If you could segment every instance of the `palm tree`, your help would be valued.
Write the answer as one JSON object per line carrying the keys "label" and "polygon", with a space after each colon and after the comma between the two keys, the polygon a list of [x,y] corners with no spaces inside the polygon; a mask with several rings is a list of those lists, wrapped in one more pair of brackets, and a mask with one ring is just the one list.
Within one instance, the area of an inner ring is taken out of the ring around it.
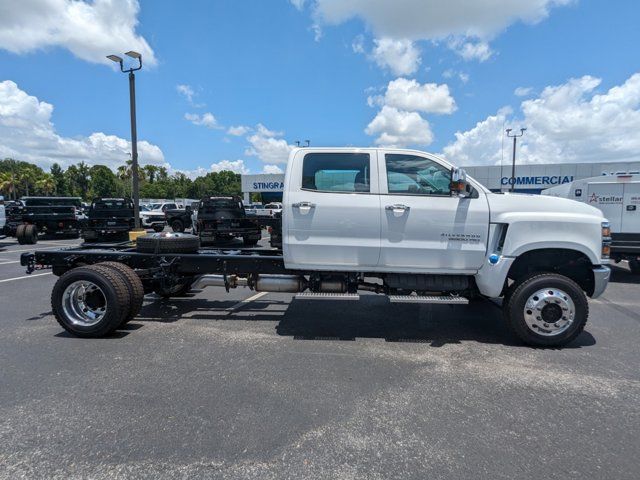
{"label": "palm tree", "polygon": [[146,176],[149,180],[149,183],[154,183],[154,181],[158,172],[158,167],[154,165],[145,165],[142,169]]}
{"label": "palm tree", "polygon": [[162,166],[163,167],[158,167],[157,173],[158,179],[159,180],[167,180],[168,176],[168,172],[166,167]]}
{"label": "palm tree", "polygon": [[15,183],[14,178],[12,173],[6,172],[2,172],[0,175],[0,191],[7,192],[9,198],[15,198]]}
{"label": "palm tree", "polygon": [[53,175],[45,173],[40,179],[36,181],[35,185],[43,194],[48,195],[52,194],[56,188],[56,183]]}

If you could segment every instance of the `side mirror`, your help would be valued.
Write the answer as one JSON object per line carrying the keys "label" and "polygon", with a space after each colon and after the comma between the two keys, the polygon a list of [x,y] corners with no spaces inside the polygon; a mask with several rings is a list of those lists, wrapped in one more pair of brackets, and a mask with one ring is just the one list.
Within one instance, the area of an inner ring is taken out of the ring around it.
{"label": "side mirror", "polygon": [[451,178],[450,189],[452,194],[457,195],[465,195],[467,191],[467,176],[465,170],[460,168],[453,168],[451,174]]}

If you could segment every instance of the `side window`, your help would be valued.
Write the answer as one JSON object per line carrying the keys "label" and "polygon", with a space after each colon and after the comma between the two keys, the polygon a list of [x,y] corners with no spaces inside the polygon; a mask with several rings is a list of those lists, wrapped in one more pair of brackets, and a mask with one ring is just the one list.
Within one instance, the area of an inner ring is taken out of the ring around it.
{"label": "side window", "polygon": [[302,189],[333,192],[370,192],[370,155],[365,153],[310,153],[305,155],[303,162]]}
{"label": "side window", "polygon": [[451,173],[449,169],[429,159],[413,155],[399,154],[385,154],[385,160],[387,172],[388,193],[393,194],[418,195],[450,195],[450,189]]}

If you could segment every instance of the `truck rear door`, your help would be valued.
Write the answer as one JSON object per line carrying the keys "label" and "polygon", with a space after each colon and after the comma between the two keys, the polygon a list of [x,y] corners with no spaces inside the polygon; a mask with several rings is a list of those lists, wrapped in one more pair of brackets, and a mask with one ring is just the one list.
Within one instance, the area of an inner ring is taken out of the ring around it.
{"label": "truck rear door", "polygon": [[488,202],[483,191],[476,191],[469,197],[452,196],[450,192],[451,168],[428,155],[395,150],[379,150],[379,161],[381,204],[381,252],[379,264],[380,270],[425,273],[474,273],[483,265],[487,249],[489,218]]}
{"label": "truck rear door", "polygon": [[380,249],[380,201],[378,193],[378,176],[375,149],[325,150],[314,151],[305,149],[297,152],[295,157],[289,161],[287,176],[287,186],[284,196],[283,227],[283,246],[285,262],[288,268],[306,268],[322,270],[358,270],[377,266]]}

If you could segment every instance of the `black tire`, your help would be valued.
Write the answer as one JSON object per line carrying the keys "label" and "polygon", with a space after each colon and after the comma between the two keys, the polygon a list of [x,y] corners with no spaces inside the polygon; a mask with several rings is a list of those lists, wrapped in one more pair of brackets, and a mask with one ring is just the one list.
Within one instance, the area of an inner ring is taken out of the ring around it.
{"label": "black tire", "polygon": [[[65,330],[76,336],[86,338],[100,338],[108,335],[118,328],[129,311],[130,293],[122,276],[111,269],[95,266],[75,268],[63,274],[57,281],[53,288],[51,296],[52,310],[57,321]],[[104,306],[104,313],[101,319],[92,325],[83,325],[69,316],[65,310],[65,290],[75,282],[86,281],[98,287],[99,291],[97,302]]]}
{"label": "black tire", "polygon": [[629,267],[632,274],[640,275],[640,260],[636,259],[632,260],[629,260]]}
{"label": "black tire", "polygon": [[[589,309],[586,295],[579,285],[569,278],[558,274],[543,273],[541,274],[534,274],[517,282],[503,304],[503,314],[508,325],[514,334],[527,344],[539,347],[558,347],[566,345],[575,339],[583,330],[588,319]],[[574,321],[563,331],[554,335],[545,335],[537,332],[528,326],[525,320],[525,312],[531,314],[525,307],[529,298],[537,292],[546,289],[553,290],[557,289],[567,294],[575,306]]]}
{"label": "black tire", "polygon": [[174,232],[183,233],[185,229],[184,225],[182,221],[178,219],[171,221],[171,227],[173,231]]}
{"label": "black tire", "polygon": [[122,323],[125,324],[134,318],[138,315],[142,307],[145,293],[143,284],[140,278],[132,268],[122,263],[116,262],[101,262],[101,263],[95,265],[98,266],[108,268],[113,270],[120,274],[125,279],[131,298],[130,308]]}
{"label": "black tire", "polygon": [[164,225],[160,226],[161,225],[155,225],[152,227],[153,231],[158,233],[163,231],[164,229]]}
{"label": "black tire", "polygon": [[164,232],[162,233],[148,234],[137,238],[136,245],[136,250],[145,253],[196,253],[200,247],[200,241],[198,237],[190,234]]}
{"label": "black tire", "polygon": [[251,237],[243,237],[243,244],[246,246],[254,246],[258,244],[259,238]]}
{"label": "black tire", "polygon": [[25,229],[26,225],[25,224],[21,224],[17,226],[15,235],[17,240],[20,245],[24,245],[25,243]]}
{"label": "black tire", "polygon": [[37,244],[38,238],[38,233],[36,225],[30,224],[25,226],[24,235],[26,244]]}
{"label": "black tire", "polygon": [[193,278],[189,278],[184,281],[170,288],[165,288],[157,285],[154,289],[154,293],[164,298],[179,297],[185,296],[186,294],[190,292],[194,280]]}

